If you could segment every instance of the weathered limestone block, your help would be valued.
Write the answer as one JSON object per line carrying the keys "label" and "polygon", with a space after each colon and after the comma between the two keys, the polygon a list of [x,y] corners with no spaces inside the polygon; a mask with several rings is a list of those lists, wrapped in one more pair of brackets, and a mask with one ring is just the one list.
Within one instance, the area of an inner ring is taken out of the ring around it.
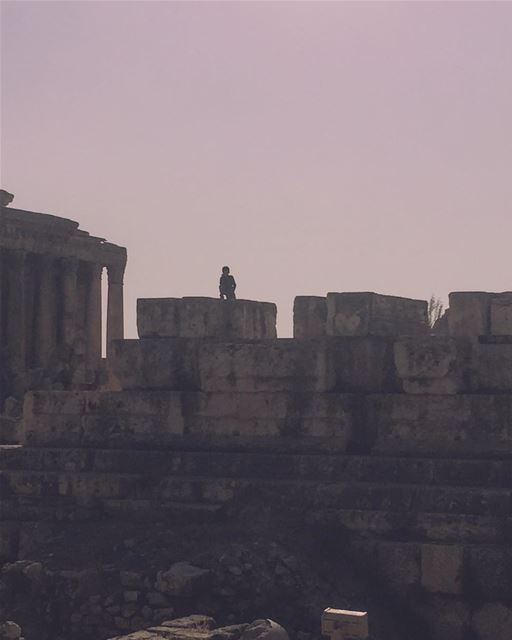
{"label": "weathered limestone block", "polygon": [[474,346],[475,354],[475,365],[476,379],[475,384],[478,390],[484,392],[512,392],[512,343],[506,344],[502,344],[487,342],[480,342]]}
{"label": "weathered limestone block", "polygon": [[431,640],[464,640],[468,637],[468,633],[470,621],[470,612],[469,605],[461,599],[442,595],[433,594],[426,598],[411,601],[411,608],[413,612],[419,619],[426,632],[425,637]]}
{"label": "weathered limestone block", "polygon": [[328,346],[314,342],[303,343],[287,339],[281,339],[270,342],[238,343],[203,343],[200,348],[199,364],[200,372],[200,388],[205,391],[243,391],[248,392],[271,391],[328,391],[334,389],[336,382],[335,371]]}
{"label": "weathered limestone block", "polygon": [[367,397],[367,421],[371,428],[368,433],[369,445],[374,452],[398,454],[427,453],[439,456],[449,454],[509,454],[512,443],[512,396],[507,394],[485,395],[481,394],[435,395],[375,394]]}
{"label": "weathered limestone block", "polygon": [[282,449],[333,450],[344,451],[353,434],[352,406],[353,398],[348,394],[296,392],[222,393],[217,392],[187,395],[188,409],[186,424],[186,437],[208,440],[212,446],[225,442],[224,446],[238,447],[243,445],[259,448]]}
{"label": "weathered limestone block", "polygon": [[475,633],[478,640],[509,640],[512,636],[512,609],[509,607],[499,602],[487,603],[480,608],[472,617],[472,628]]}
{"label": "weathered limestone block", "polygon": [[113,376],[122,389],[160,389],[218,391],[243,391],[248,392],[271,391],[328,391],[335,388],[336,378],[332,356],[327,345],[314,342],[305,344],[290,340],[256,341],[236,343],[209,341],[181,338],[145,338],[138,340],[115,341],[112,345],[109,366]]}
{"label": "weathered limestone block", "polygon": [[[353,398],[348,394],[299,392],[222,393],[178,392],[162,390],[130,390],[117,392],[73,392],[73,401],[64,402],[70,392],[32,392],[27,395],[24,422],[24,442],[34,447],[55,446],[124,448],[144,446],[172,446],[183,438],[209,446],[273,448],[314,448],[322,450],[345,450],[353,433],[352,418]],[[84,461],[71,455],[68,462],[69,470],[82,471]],[[34,457],[30,466],[34,468],[41,463]]]}
{"label": "weathered limestone block", "polygon": [[202,297],[139,299],[137,303],[137,322],[139,338],[152,337],[218,338],[227,340],[276,338],[276,304],[246,300],[224,301],[219,299]]}
{"label": "weathered limestone block", "polygon": [[482,336],[487,335],[512,335],[512,293],[508,292],[501,293],[481,292],[452,292],[449,296],[449,303],[448,326],[450,335]]}
{"label": "weathered limestone block", "polygon": [[483,546],[476,546],[468,548],[468,572],[471,582],[472,587],[476,592],[480,594],[483,600],[498,600],[503,598],[503,594],[507,594],[512,593],[512,551],[508,546],[488,545]]}
{"label": "weathered limestone block", "polygon": [[180,393],[152,391],[110,392],[85,392],[41,391],[26,393],[22,427],[25,444],[36,447],[53,445],[72,446],[105,446],[109,447],[166,444],[171,443],[184,432],[184,416],[183,399]]}
{"label": "weathered limestone block", "polygon": [[453,292],[449,294],[449,305],[448,322],[449,334],[455,336],[470,336],[487,335],[489,332],[489,319],[490,295],[486,292]]}
{"label": "weathered limestone block", "polygon": [[383,336],[394,336],[403,334],[420,335],[428,332],[427,313],[427,302],[423,301],[391,296],[386,296],[368,292],[360,293],[327,293],[327,335],[338,336],[372,335]]}
{"label": "weathered limestone block", "polygon": [[355,336],[353,337],[345,337],[329,338],[327,345],[328,352],[332,358],[336,377],[336,389],[345,392],[391,392],[401,390],[395,372],[393,349],[394,340],[390,337],[374,336]]}
{"label": "weathered limestone block", "polygon": [[427,591],[454,595],[462,593],[463,585],[464,559],[464,550],[462,546],[454,545],[435,545],[425,544],[421,546],[421,584]]}
{"label": "weathered limestone block", "polygon": [[194,390],[199,388],[199,366],[198,359],[199,341],[179,338],[145,338],[138,340],[121,340],[112,342],[108,360],[110,371],[121,389],[163,389]]}
{"label": "weathered limestone block", "polygon": [[294,301],[293,314],[293,336],[300,339],[315,338],[326,336],[327,308],[327,302],[326,297],[312,296],[297,296]]}
{"label": "weathered limestone block", "polygon": [[472,344],[462,339],[457,340],[448,336],[419,336],[415,337],[403,336],[396,340],[394,347],[394,360],[397,372],[397,376],[401,379],[404,392],[412,394],[453,394],[463,390],[465,382],[470,374]]}
{"label": "weathered limestone block", "polygon": [[512,335],[512,292],[492,295],[490,305],[490,323],[491,335]]}
{"label": "weathered limestone block", "polygon": [[379,572],[386,582],[393,590],[400,591],[405,591],[411,587],[419,584],[420,578],[420,550],[418,545],[413,543],[391,542],[378,542],[376,549],[376,559]]}

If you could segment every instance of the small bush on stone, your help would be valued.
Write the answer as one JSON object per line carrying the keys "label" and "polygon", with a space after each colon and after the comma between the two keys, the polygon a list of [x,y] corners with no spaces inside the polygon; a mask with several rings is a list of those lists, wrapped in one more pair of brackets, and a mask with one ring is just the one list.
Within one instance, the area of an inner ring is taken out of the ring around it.
{"label": "small bush on stone", "polygon": [[428,321],[430,328],[433,328],[435,324],[441,317],[443,313],[444,309],[444,305],[441,299],[432,294],[429,301],[428,306]]}

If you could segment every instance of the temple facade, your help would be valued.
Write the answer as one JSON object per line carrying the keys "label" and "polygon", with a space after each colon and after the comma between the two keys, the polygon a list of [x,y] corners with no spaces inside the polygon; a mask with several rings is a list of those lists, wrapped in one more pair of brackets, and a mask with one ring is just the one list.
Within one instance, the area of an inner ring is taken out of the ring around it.
{"label": "temple facade", "polygon": [[20,397],[29,388],[81,388],[94,386],[100,369],[102,353],[102,273],[105,268],[108,280],[107,342],[124,337],[123,300],[123,279],[126,262],[126,249],[107,242],[80,229],[78,222],[50,215],[4,207],[0,209],[0,407],[8,396]]}

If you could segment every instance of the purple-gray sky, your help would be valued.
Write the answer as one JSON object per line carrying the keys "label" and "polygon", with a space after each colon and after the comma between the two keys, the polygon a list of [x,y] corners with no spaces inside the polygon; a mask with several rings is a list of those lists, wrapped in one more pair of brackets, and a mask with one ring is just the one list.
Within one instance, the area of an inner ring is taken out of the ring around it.
{"label": "purple-gray sky", "polygon": [[298,294],[324,295],[328,291],[367,290],[423,298],[461,289],[512,290],[512,3],[362,2],[57,2],[2,1],[1,145],[3,187],[15,193],[14,206],[71,217],[92,233],[128,247],[129,263],[125,280],[127,333],[134,336],[136,297],[216,295],[220,266],[228,263],[239,282],[239,296],[277,302],[280,335],[290,335],[292,298]]}

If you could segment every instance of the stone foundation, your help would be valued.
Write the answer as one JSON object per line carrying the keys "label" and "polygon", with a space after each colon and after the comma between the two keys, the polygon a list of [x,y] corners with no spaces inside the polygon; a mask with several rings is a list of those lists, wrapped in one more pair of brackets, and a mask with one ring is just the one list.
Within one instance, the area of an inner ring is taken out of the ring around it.
{"label": "stone foundation", "polygon": [[[505,331],[507,310],[494,311],[495,323],[475,326],[473,313],[458,321],[455,300],[456,335],[431,335],[425,327],[425,303],[365,294],[327,294],[324,334],[322,302],[301,299],[296,305],[296,330],[304,338],[280,339],[253,335],[254,319],[268,313],[262,307],[215,300],[140,301],[140,340],[112,340],[108,366],[117,391],[34,391],[26,394],[22,427],[24,447],[0,447],[0,555],[8,562],[42,555],[50,544],[53,559],[60,554],[53,540],[62,534],[70,547],[85,534],[93,554],[98,555],[104,541],[135,529],[155,552],[155,571],[148,583],[118,591],[117,578],[109,583],[114,599],[110,604],[117,633],[147,626],[141,623],[142,607],[158,601],[158,572],[170,570],[156,532],[186,542],[200,531],[199,557],[213,534],[236,545],[248,535],[283,535],[296,554],[307,548],[299,564],[314,556],[333,581],[351,566],[351,582],[366,581],[356,597],[367,594],[370,619],[380,615],[373,589],[407,617],[405,636],[395,629],[376,637],[423,640],[487,640],[493,614],[501,621],[497,632],[512,635],[511,545],[512,455],[512,339]],[[247,602],[257,602],[258,589],[243,591],[252,569],[234,563],[234,585],[222,584],[212,601],[208,589],[203,596],[213,609],[246,593]],[[298,581],[279,567],[281,591],[289,582],[293,608],[297,601],[296,584],[311,584],[297,568]],[[195,596],[189,594],[183,601],[165,593],[165,605],[189,614]],[[237,324],[238,304],[249,310],[250,324]],[[270,541],[254,554],[266,560]],[[308,308],[316,315],[310,323],[303,315]],[[72,623],[83,624],[87,608]],[[128,570],[119,558],[116,573]],[[354,609],[362,601],[346,596]],[[147,563],[148,548],[138,561]],[[494,296],[488,293],[491,315]],[[88,598],[99,594],[94,586]],[[319,598],[330,598],[328,589]]]}

